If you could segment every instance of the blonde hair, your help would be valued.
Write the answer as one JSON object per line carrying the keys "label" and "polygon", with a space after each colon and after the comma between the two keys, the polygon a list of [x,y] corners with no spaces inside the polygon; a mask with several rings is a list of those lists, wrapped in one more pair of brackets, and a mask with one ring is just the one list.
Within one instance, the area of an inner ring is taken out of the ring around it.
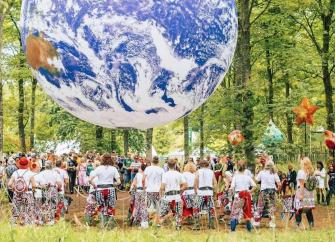
{"label": "blonde hair", "polygon": [[185,165],[184,169],[184,173],[185,172],[195,173],[197,169],[197,168],[194,163],[190,162],[189,162]]}
{"label": "blonde hair", "polygon": [[300,163],[301,167],[301,169],[303,169],[304,170],[306,174],[311,175],[314,173],[314,169],[311,161],[308,157],[303,157],[305,158],[302,158]]}

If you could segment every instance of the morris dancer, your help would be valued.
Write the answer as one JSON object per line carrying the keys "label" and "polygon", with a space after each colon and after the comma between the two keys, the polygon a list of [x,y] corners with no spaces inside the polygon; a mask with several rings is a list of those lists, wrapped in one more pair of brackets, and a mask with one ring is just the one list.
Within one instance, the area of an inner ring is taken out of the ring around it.
{"label": "morris dancer", "polygon": [[42,225],[44,224],[43,215],[43,208],[42,210],[43,202],[43,184],[45,183],[43,178],[40,174],[40,166],[38,162],[34,162],[36,163],[31,164],[30,170],[35,174],[34,177],[36,188],[35,186],[34,195],[35,200],[34,198],[35,203],[34,207],[35,211],[35,223],[38,225]]}
{"label": "morris dancer", "polygon": [[147,207],[149,208],[149,212],[156,212],[157,215],[159,211],[159,204],[160,198],[159,193],[162,181],[162,176],[164,172],[163,168],[159,167],[159,159],[156,155],[152,160],[152,165],[147,167],[145,170],[144,174],[145,184],[145,188],[147,195]]}
{"label": "morris dancer", "polygon": [[[250,176],[245,174],[246,166],[245,161],[239,161],[237,165],[238,171],[234,175],[232,181],[231,188],[235,193],[232,207],[231,218],[231,231],[235,231],[238,223],[241,216],[243,216],[246,221],[246,226],[248,231],[252,231],[252,226],[251,219],[253,218],[252,209],[252,199],[251,195],[252,191],[257,187],[255,183]],[[249,190],[251,186],[253,189]]]}
{"label": "morris dancer", "polygon": [[182,195],[183,207],[183,217],[186,218],[192,218],[194,214],[196,207],[195,201],[196,197],[195,190],[194,191],[195,174],[197,169],[194,163],[192,162],[188,162],[184,168],[183,176],[187,184],[187,188],[185,190]]}
{"label": "morris dancer", "polygon": [[[89,192],[88,196],[86,200],[85,213],[85,222],[90,226],[92,225],[94,218],[97,214],[97,210],[98,208],[96,198],[96,188],[95,190],[94,186],[90,185]],[[90,172],[90,174],[89,179],[95,175],[95,171],[94,170]],[[97,176],[96,178],[95,176],[92,183],[97,184],[98,182]]]}
{"label": "morris dancer", "polygon": [[132,222],[135,224],[140,223],[141,228],[145,229],[148,228],[148,214],[146,196],[145,186],[144,173],[146,168],[146,164],[142,164],[131,185],[130,192],[134,191],[135,189],[135,196],[134,207],[132,215]]}
{"label": "morris dancer", "polygon": [[45,200],[43,204],[43,210],[44,220],[46,224],[52,225],[55,223],[56,213],[59,200],[58,198],[59,198],[58,192],[61,191],[62,187],[62,180],[60,176],[57,172],[52,170],[52,161],[49,160],[45,162],[45,170],[40,173],[41,178],[42,176],[44,190],[43,188],[43,197]]}
{"label": "morris dancer", "polygon": [[314,169],[310,160],[307,156],[301,160],[300,164],[301,168],[298,172],[297,177],[297,189],[294,202],[296,214],[295,217],[297,226],[299,227],[301,223],[302,219],[302,213],[305,212],[310,228],[314,228],[314,220],[312,211],[315,207],[314,195],[313,190],[309,188],[314,173]]}
{"label": "morris dancer", "polygon": [[56,214],[56,220],[61,219],[59,218],[64,217],[65,213],[68,209],[66,205],[67,204],[65,201],[65,189],[66,187],[69,183],[69,178],[68,174],[65,170],[61,168],[62,166],[62,162],[61,160],[57,160],[56,162],[56,166],[53,170],[57,173],[58,173],[61,179],[61,189],[58,194],[58,202]]}
{"label": "morris dancer", "polygon": [[264,214],[268,214],[270,219],[269,226],[271,228],[276,228],[275,220],[276,200],[276,196],[277,186],[280,191],[280,184],[281,186],[280,180],[278,175],[275,171],[274,163],[272,161],[268,160],[265,164],[264,170],[261,170],[256,177],[256,181],[261,183],[261,187],[260,192],[258,197],[257,210],[255,214],[255,221],[254,226],[259,226],[261,219]]}
{"label": "morris dancer", "polygon": [[13,173],[8,183],[8,187],[12,189],[14,193],[12,203],[13,208],[12,209],[12,222],[23,225],[31,225],[35,222],[33,190],[36,186],[34,178],[35,173],[31,172],[28,168],[29,168],[29,162],[27,158],[23,157],[18,160],[17,165],[19,169]]}
{"label": "morris dancer", "polygon": [[181,229],[182,212],[182,208],[181,191],[187,187],[186,182],[181,173],[175,170],[176,165],[176,161],[173,159],[169,159],[167,163],[169,170],[163,174],[162,178],[162,182],[160,192],[162,197],[160,207],[160,220],[158,226],[163,222],[166,216],[171,210],[175,218],[176,226],[177,231]]}
{"label": "morris dancer", "polygon": [[196,209],[194,214],[195,222],[194,229],[199,231],[200,227],[200,212],[206,209],[208,214],[209,220],[208,228],[215,229],[215,215],[214,194],[214,190],[217,185],[216,179],[213,171],[208,167],[210,166],[209,161],[205,160],[201,160],[199,164],[200,168],[196,173],[195,182],[195,190],[197,195],[196,204]]}
{"label": "morris dancer", "polygon": [[[103,155],[101,165],[97,167],[93,175],[91,176],[90,181],[93,186],[97,188],[96,197],[97,202],[99,206],[99,210],[101,222],[101,225],[104,229],[106,226],[113,228],[116,224],[114,219],[115,213],[116,198],[116,194],[115,187],[120,184],[120,176],[117,170],[114,166],[116,161],[108,154]],[[98,182],[94,184],[94,180],[97,176]]]}
{"label": "morris dancer", "polygon": [[218,185],[217,200],[218,206],[220,210],[220,222],[223,222],[225,214],[230,214],[233,198],[233,194],[230,188],[230,187],[232,180],[233,175],[231,171],[227,170],[219,181]]}

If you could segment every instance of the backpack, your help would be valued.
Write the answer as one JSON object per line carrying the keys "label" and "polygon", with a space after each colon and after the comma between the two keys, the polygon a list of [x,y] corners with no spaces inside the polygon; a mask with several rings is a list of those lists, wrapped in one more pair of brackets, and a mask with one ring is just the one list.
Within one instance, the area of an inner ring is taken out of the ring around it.
{"label": "backpack", "polygon": [[305,187],[309,192],[310,190],[310,192],[315,190],[318,185],[319,182],[318,181],[316,177],[317,176],[309,175],[308,176],[305,183]]}
{"label": "backpack", "polygon": [[28,191],[28,186],[24,178],[24,176],[27,171],[27,170],[20,176],[18,172],[17,171],[18,177],[15,179],[13,187],[14,188],[14,192],[19,193],[17,194],[21,194],[24,193]]}

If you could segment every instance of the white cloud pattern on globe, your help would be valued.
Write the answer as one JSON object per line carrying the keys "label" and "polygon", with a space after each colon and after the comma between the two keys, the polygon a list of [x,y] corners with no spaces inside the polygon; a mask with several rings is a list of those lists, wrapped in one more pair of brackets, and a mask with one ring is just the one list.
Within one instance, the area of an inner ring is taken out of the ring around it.
{"label": "white cloud pattern on globe", "polygon": [[237,41],[237,14],[234,0],[57,0],[24,0],[22,6],[21,23],[22,39],[28,62],[32,67],[33,73],[43,88],[58,104],[78,118],[108,128],[150,128],[165,124],[187,115],[205,102],[216,89],[226,74],[232,61]]}

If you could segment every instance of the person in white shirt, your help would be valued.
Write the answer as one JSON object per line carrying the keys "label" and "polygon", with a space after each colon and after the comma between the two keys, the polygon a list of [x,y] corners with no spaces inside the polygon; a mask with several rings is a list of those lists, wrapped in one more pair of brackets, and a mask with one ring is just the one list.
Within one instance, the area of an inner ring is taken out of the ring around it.
{"label": "person in white shirt", "polygon": [[58,173],[61,179],[61,189],[59,192],[59,199],[56,214],[56,219],[59,219],[60,217],[64,217],[65,213],[68,209],[67,204],[68,204],[66,200],[65,202],[65,190],[67,186],[69,183],[69,177],[67,171],[64,169],[62,169],[62,162],[61,160],[57,160],[56,162],[56,166],[53,170],[57,173]]}
{"label": "person in white shirt", "polygon": [[145,229],[148,228],[148,212],[146,200],[145,181],[144,177],[144,173],[146,169],[146,165],[142,164],[131,185],[130,192],[135,191],[135,197],[134,206],[132,214],[132,224],[135,224],[140,223],[141,228]]}
{"label": "person in white shirt", "polygon": [[162,178],[162,182],[160,192],[161,197],[160,214],[160,220],[159,226],[164,220],[166,216],[171,210],[175,216],[176,226],[177,230],[181,229],[182,211],[183,207],[182,206],[181,193],[187,186],[186,182],[182,174],[175,170],[176,165],[176,161],[173,159],[169,159],[167,164],[169,169],[166,173],[163,174]]}
{"label": "person in white shirt", "polygon": [[317,169],[314,174],[316,177],[318,181],[318,185],[316,189],[317,195],[317,203],[319,204],[322,202],[323,205],[325,202],[325,193],[324,195],[325,185],[326,171],[322,162],[320,161],[318,161],[317,164]]}
{"label": "person in white shirt", "polygon": [[214,195],[214,191],[216,188],[217,184],[215,176],[213,171],[209,168],[210,164],[208,160],[201,160],[199,163],[200,169],[197,171],[194,185],[197,196],[196,208],[194,216],[195,219],[194,230],[200,230],[200,225],[199,221],[200,217],[200,212],[206,207],[209,218],[208,223],[209,221],[208,227],[211,229],[215,229],[215,223],[214,225],[215,215]]}
{"label": "person in white shirt", "polygon": [[44,201],[43,210],[44,208],[43,214],[45,215],[44,220],[44,222],[50,224],[50,225],[54,224],[56,216],[56,212],[59,200],[58,193],[62,188],[62,181],[61,177],[56,171],[52,170],[52,161],[48,160],[45,163],[45,170],[41,172],[40,172],[39,176],[43,177],[42,178],[43,194]]}
{"label": "person in white shirt", "polygon": [[243,214],[243,216],[246,221],[247,230],[250,231],[252,230],[252,226],[251,221],[253,217],[252,210],[252,200],[251,193],[256,187],[255,183],[250,176],[245,174],[246,165],[245,161],[242,160],[237,163],[238,172],[234,174],[231,185],[231,188],[234,193],[234,199],[232,207],[231,216],[231,220],[230,224],[231,228],[231,231],[235,231],[241,214]]}
{"label": "person in white shirt", "polygon": [[[90,178],[90,183],[97,189],[96,194],[96,199],[99,206],[100,218],[102,228],[108,227],[112,228],[115,227],[116,223],[114,219],[115,213],[116,198],[116,194],[115,187],[120,184],[120,175],[118,171],[114,166],[116,162],[115,157],[111,157],[108,153],[102,156],[102,161],[100,166],[96,168],[94,174]],[[94,178],[97,178],[97,182],[95,182]]]}
{"label": "person in white shirt", "polygon": [[35,203],[34,207],[35,213],[35,219],[36,217],[35,223],[38,225],[43,225],[44,223],[43,210],[43,184],[45,183],[43,178],[40,174],[40,167],[39,162],[34,162],[30,164],[30,169],[35,175],[34,174],[35,186],[36,184],[34,191],[34,198]]}
{"label": "person in white shirt", "polygon": [[28,168],[29,168],[29,160],[25,157],[23,157],[18,160],[17,165],[19,169],[14,172],[11,177],[8,183],[8,187],[14,191],[14,194],[12,202],[13,207],[12,212],[12,222],[22,225],[31,225],[35,223],[34,211],[34,207],[35,203],[34,204],[33,190],[36,186],[34,177],[35,173],[31,172]]}
{"label": "person in white shirt", "polygon": [[152,213],[154,212],[158,213],[159,208],[159,204],[160,198],[159,193],[162,181],[162,175],[164,174],[164,170],[160,167],[159,166],[159,159],[156,155],[152,160],[152,165],[146,168],[144,172],[145,185],[146,187],[145,188],[147,196],[147,208],[148,206],[150,212]]}
{"label": "person in white shirt", "polygon": [[185,190],[182,194],[183,208],[183,216],[184,218],[188,218],[193,217],[196,207],[196,196],[194,186],[195,178],[195,174],[197,170],[197,169],[194,163],[189,161],[186,165],[185,165],[183,174],[182,174],[186,182],[187,186]]}
{"label": "person in white shirt", "polygon": [[[256,181],[261,183],[261,187],[260,192],[258,198],[257,209],[255,215],[255,221],[254,226],[259,226],[263,214],[268,214],[270,218],[269,228],[276,228],[275,220],[276,200],[276,195],[277,187],[279,190],[281,185],[279,177],[275,170],[274,162],[269,160],[265,164],[264,170],[261,170],[256,177]],[[267,207],[264,206],[267,205]]]}
{"label": "person in white shirt", "polygon": [[313,177],[314,173],[314,169],[310,160],[308,157],[304,157],[300,162],[301,169],[298,171],[297,178],[297,186],[298,188],[296,192],[294,202],[294,206],[296,211],[295,216],[297,226],[299,227],[301,223],[302,219],[302,213],[305,212],[310,228],[314,228],[314,219],[312,211],[315,207],[314,194],[313,190],[309,189],[310,183],[315,177]]}

